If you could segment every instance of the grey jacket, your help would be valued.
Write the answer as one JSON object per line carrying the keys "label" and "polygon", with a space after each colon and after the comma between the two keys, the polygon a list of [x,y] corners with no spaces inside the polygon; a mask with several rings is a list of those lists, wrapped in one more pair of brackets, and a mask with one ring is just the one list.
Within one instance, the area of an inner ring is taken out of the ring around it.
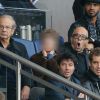
{"label": "grey jacket", "polygon": [[[93,92],[97,94],[98,95],[100,95],[100,78],[98,78],[90,69],[87,75],[87,80],[88,81],[84,82],[83,86]],[[96,99],[89,97],[88,96],[88,100],[96,100]]]}

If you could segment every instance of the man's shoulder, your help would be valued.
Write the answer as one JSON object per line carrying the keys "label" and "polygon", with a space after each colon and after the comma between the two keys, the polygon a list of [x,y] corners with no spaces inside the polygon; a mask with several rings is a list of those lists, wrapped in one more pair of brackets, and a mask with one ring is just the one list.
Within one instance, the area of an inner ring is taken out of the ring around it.
{"label": "man's shoulder", "polygon": [[87,23],[87,21],[83,18],[82,18],[78,20],[71,24],[73,25],[70,25],[74,27],[78,25],[83,26],[85,27]]}
{"label": "man's shoulder", "polygon": [[84,84],[82,84],[84,88],[91,90],[92,90],[93,85],[91,81],[89,79],[84,82],[82,83]]}
{"label": "man's shoulder", "polygon": [[18,42],[13,39],[12,40],[13,44],[12,42],[13,45],[12,45],[15,51],[13,52],[23,57],[28,58],[27,51],[24,45]]}
{"label": "man's shoulder", "polygon": [[76,77],[75,77],[73,74],[71,79],[72,81],[73,82],[77,84],[81,84],[80,80]]}

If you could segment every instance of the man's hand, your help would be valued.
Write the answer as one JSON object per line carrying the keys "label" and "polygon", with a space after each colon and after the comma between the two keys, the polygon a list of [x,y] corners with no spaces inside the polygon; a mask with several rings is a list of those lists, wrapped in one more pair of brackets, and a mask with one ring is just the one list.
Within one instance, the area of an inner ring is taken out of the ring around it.
{"label": "man's hand", "polygon": [[29,98],[30,91],[30,87],[26,86],[24,86],[21,92],[21,100],[28,100]]}
{"label": "man's hand", "polygon": [[48,54],[47,53],[44,49],[42,52],[44,57],[47,57]]}
{"label": "man's hand", "polygon": [[85,95],[82,93],[81,92],[78,96],[78,98],[85,98]]}

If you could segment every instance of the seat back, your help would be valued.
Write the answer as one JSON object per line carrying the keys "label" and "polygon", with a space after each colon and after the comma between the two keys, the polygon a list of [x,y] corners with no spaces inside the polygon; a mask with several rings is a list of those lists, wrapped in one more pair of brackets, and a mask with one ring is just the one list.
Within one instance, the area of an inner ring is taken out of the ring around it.
{"label": "seat back", "polygon": [[37,40],[33,41],[36,53],[39,53],[42,49],[41,45],[41,41],[40,40]]}
{"label": "seat back", "polygon": [[14,40],[24,45],[27,51],[28,57],[31,58],[31,56],[35,54],[36,53],[35,49],[34,44],[33,42],[28,40],[16,38],[14,38]]}

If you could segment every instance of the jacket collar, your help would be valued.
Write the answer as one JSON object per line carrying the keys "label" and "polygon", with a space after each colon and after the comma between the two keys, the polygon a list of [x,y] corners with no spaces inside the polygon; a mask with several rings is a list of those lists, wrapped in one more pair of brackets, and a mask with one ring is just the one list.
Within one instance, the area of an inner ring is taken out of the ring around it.
{"label": "jacket collar", "polygon": [[91,81],[96,82],[100,82],[100,78],[89,69],[88,73],[88,77]]}
{"label": "jacket collar", "polygon": [[[10,40],[10,43],[7,48],[13,47],[14,43],[13,45],[14,41],[12,37]],[[0,41],[0,47],[3,47],[2,43]]]}

